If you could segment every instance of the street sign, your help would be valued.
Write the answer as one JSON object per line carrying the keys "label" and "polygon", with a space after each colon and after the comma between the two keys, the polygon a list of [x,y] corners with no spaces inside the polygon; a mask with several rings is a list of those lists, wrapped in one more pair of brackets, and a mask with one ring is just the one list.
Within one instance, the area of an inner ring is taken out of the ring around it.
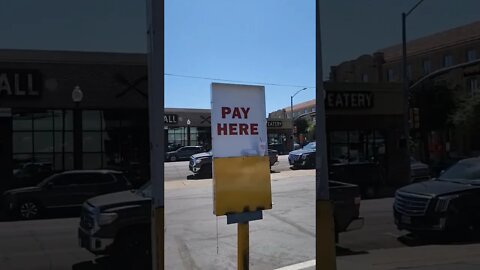
{"label": "street sign", "polygon": [[212,102],[211,107],[213,170],[214,200],[214,214],[218,216],[263,210],[272,208],[271,194],[270,170],[267,144],[267,131],[265,101],[265,91],[263,86],[255,86],[213,83],[211,87]]}

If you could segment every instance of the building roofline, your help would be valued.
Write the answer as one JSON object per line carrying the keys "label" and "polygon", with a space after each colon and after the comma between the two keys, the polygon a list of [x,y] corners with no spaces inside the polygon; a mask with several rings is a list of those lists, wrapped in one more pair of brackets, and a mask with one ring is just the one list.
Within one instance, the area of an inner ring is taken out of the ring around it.
{"label": "building roofline", "polygon": [[205,109],[187,108],[164,108],[165,112],[193,112],[206,113],[210,113],[211,111],[211,109]]}
{"label": "building roofline", "polygon": [[[480,21],[476,21],[471,23],[441,31],[412,40],[407,42],[407,54],[410,56],[423,54],[427,52],[444,49],[450,47],[474,41],[480,40]],[[384,52],[384,60],[391,62],[398,60],[401,56],[401,48],[402,44],[397,44],[377,50],[376,52]]]}
{"label": "building roofline", "polygon": [[75,51],[59,50],[29,50],[7,49],[0,49],[0,62],[27,63],[43,63],[66,64],[104,64],[127,65],[134,65],[147,66],[147,55],[144,53],[132,53],[110,52]]}

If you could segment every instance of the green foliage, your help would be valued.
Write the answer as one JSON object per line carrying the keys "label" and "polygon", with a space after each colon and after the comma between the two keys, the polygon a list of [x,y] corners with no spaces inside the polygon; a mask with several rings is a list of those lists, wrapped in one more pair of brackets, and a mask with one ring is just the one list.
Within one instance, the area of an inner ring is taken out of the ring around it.
{"label": "green foliage", "polygon": [[478,127],[480,124],[480,96],[475,96],[466,98],[460,100],[456,111],[450,116],[449,121],[454,125],[461,128],[466,129],[470,129],[474,127]]}
{"label": "green foliage", "polygon": [[304,118],[297,118],[294,122],[294,123],[297,128],[297,134],[306,134],[307,132],[308,125],[309,125],[307,120]]}
{"label": "green foliage", "polygon": [[308,127],[307,130],[307,139],[310,141],[314,141],[315,139],[315,134],[316,124],[313,122],[311,122]]}

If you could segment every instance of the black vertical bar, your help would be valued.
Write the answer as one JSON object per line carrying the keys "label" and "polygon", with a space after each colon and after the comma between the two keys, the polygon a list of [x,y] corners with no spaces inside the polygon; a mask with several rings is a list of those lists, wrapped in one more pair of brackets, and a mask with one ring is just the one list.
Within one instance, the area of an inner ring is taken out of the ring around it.
{"label": "black vertical bar", "polygon": [[82,157],[83,151],[83,145],[82,138],[83,140],[82,127],[82,112],[79,107],[79,102],[75,102],[74,117],[74,167],[77,171],[83,168],[83,155]]}

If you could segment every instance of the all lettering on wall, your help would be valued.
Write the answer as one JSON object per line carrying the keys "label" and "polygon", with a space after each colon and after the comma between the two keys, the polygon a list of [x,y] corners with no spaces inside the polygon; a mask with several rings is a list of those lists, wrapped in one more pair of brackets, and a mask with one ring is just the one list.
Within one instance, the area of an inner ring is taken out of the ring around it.
{"label": "all lettering on wall", "polygon": [[19,70],[0,70],[0,98],[18,98],[37,97],[41,96],[42,85],[40,76],[39,72],[35,71]]}

